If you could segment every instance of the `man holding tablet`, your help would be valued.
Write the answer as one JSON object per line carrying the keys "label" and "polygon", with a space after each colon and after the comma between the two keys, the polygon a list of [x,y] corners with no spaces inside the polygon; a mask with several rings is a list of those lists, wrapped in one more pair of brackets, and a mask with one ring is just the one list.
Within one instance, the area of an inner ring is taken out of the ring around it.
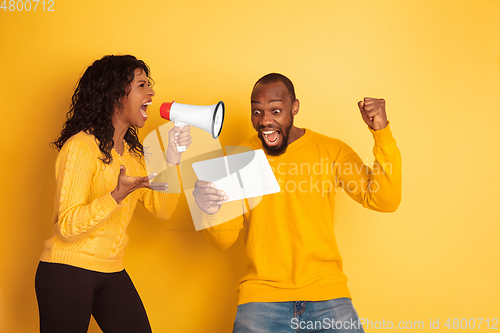
{"label": "man holding tablet", "polygon": [[[220,249],[225,249],[234,243],[243,228],[246,239],[247,273],[239,282],[238,308],[233,332],[300,332],[319,330],[341,332],[364,332],[352,303],[333,227],[336,188],[342,187],[348,195],[364,207],[381,212],[393,212],[398,208],[401,198],[401,155],[389,127],[383,99],[366,98],[358,103],[362,118],[373,135],[375,160],[372,168],[365,165],[357,154],[344,142],[294,125],[294,118],[299,111],[300,104],[291,81],[281,74],[271,73],[258,80],[253,89],[251,97],[252,116],[251,121],[258,134],[241,144],[252,149],[263,149],[281,188],[280,192],[261,197],[258,205],[245,201],[223,202],[228,199],[224,192],[215,188],[213,184],[202,180],[197,181],[193,194],[207,224],[213,226],[203,230],[208,242]],[[239,216],[223,223],[225,210],[241,211]]]}

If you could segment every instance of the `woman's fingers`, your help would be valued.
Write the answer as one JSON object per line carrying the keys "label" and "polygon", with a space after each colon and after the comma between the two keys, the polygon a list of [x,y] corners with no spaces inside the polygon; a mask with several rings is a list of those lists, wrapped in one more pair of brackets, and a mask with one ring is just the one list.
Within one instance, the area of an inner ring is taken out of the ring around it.
{"label": "woman's fingers", "polygon": [[168,183],[152,182],[150,183],[149,184],[149,188],[153,190],[160,191],[168,191]]}

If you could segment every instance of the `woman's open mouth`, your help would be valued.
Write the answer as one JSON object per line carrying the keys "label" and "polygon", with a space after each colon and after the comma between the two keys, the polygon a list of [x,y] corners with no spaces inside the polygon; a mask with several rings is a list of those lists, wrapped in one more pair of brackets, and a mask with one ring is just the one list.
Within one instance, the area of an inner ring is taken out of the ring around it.
{"label": "woman's open mouth", "polygon": [[147,102],[143,104],[140,109],[141,113],[142,116],[145,121],[148,118],[147,111],[148,106],[152,104],[152,102]]}

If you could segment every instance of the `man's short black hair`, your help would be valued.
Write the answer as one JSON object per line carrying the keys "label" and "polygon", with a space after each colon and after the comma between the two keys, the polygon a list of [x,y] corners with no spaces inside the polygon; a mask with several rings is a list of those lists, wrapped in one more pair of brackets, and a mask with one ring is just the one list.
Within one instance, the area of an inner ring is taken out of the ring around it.
{"label": "man's short black hair", "polygon": [[261,83],[263,84],[267,84],[280,81],[281,82],[285,85],[288,91],[292,101],[292,104],[296,99],[296,97],[293,84],[290,79],[283,75],[278,73],[271,73],[262,77],[255,83],[254,87],[254,89],[257,84]]}

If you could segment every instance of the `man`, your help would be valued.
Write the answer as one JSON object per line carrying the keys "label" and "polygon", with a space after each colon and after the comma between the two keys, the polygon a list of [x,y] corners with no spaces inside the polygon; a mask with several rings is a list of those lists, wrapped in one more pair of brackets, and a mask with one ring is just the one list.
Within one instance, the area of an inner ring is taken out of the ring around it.
{"label": "man", "polygon": [[[299,111],[300,102],[296,98],[292,82],[282,74],[271,73],[259,79],[253,89],[251,97],[252,116],[251,121],[258,134],[242,144],[253,149],[264,149],[270,164],[281,188],[281,192],[262,197],[262,201],[250,210],[237,202],[222,203],[227,199],[223,192],[214,188],[213,184],[201,180],[197,181],[193,194],[198,205],[204,212],[204,218],[212,227],[203,230],[206,237],[216,248],[225,249],[237,239],[240,230],[245,228],[246,236],[247,275],[239,282],[238,309],[233,332],[300,332],[322,330],[340,332],[363,332],[352,304],[347,286],[347,278],[342,271],[342,261],[335,238],[333,227],[336,187],[342,187],[350,197],[367,208],[384,212],[393,212],[398,208],[401,197],[401,156],[389,127],[383,99],[366,98],[358,103],[362,118],[369,128],[375,140],[373,169],[368,168],[350,147],[341,141],[295,126],[292,121]],[[245,213],[227,222],[216,225],[216,221],[221,219],[225,209],[236,209]]]}

